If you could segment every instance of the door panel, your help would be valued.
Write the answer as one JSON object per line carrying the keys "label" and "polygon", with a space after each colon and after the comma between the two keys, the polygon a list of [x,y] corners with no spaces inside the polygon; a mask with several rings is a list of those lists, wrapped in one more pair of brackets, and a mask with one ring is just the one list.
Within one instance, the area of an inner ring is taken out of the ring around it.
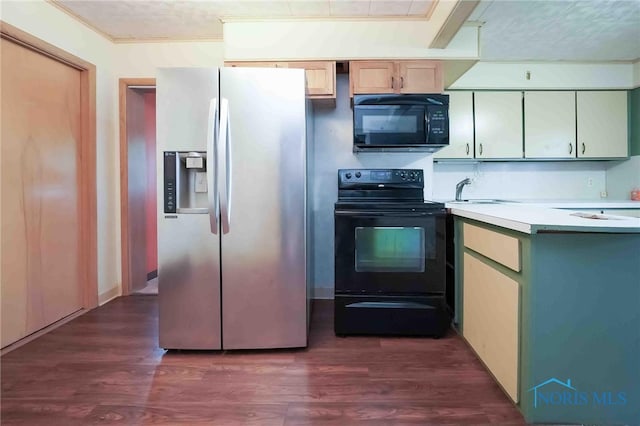
{"label": "door panel", "polygon": [[221,97],[229,100],[231,155],[231,215],[229,232],[222,235],[222,289],[223,345],[225,349],[293,347],[306,346],[305,188],[305,90],[304,71],[295,69],[274,69],[226,68],[221,70]]}
{"label": "door panel", "polygon": [[[218,235],[212,234],[209,215],[205,213],[164,214],[164,151],[204,152],[213,141],[208,139],[208,127],[210,100],[218,95],[217,87],[218,69],[178,69],[159,69],[156,88],[157,110],[157,151],[156,160],[157,190],[159,321],[159,345],[167,349],[221,349],[220,288],[220,240]],[[206,168],[215,173],[215,160],[207,157]],[[192,193],[193,187],[186,189],[178,183],[178,207],[180,208],[180,190]],[[207,187],[207,192],[216,190],[215,184]],[[184,207],[194,207],[187,202]]]}
{"label": "door panel", "polygon": [[475,110],[475,150],[476,158],[523,158],[522,111],[522,92],[475,92],[474,96]]}
{"label": "door panel", "polygon": [[80,109],[80,71],[6,40],[1,40],[2,57],[2,118],[2,172],[2,282],[1,286],[2,312],[2,343],[3,347],[56,321],[82,308],[79,255],[79,224],[78,151],[81,134]]}
{"label": "door panel", "polygon": [[449,146],[442,149],[433,155],[434,158],[474,158],[474,135],[473,112],[473,94],[471,91],[461,92],[448,92],[449,98],[449,117],[450,123]]}
{"label": "door panel", "polygon": [[[196,214],[166,215],[162,214],[158,218],[159,231],[158,235],[159,337],[159,346],[166,349],[221,349],[219,237],[210,233],[208,215]],[[159,202],[159,211],[162,212],[162,206]]]}
{"label": "door panel", "polygon": [[158,68],[156,82],[157,108],[157,115],[165,120],[157,120],[157,130],[159,149],[163,151],[205,151],[207,140],[207,124],[210,100],[218,94],[218,74],[216,68]]}
{"label": "door panel", "polygon": [[525,158],[576,158],[576,116],[575,91],[558,92],[542,91],[540,92],[524,92],[524,107],[525,117],[524,124],[525,144]]}
{"label": "door panel", "polygon": [[444,292],[445,272],[445,215],[441,213],[434,214],[426,213],[398,213],[395,218],[389,213],[374,212],[376,214],[335,212],[335,291],[343,294],[392,295],[438,293]]}
{"label": "door panel", "polygon": [[352,61],[350,64],[350,82],[353,94],[384,93],[394,93],[394,87],[396,83],[394,80],[395,72],[395,63],[391,61]]}
{"label": "door panel", "polygon": [[441,67],[439,63],[434,61],[400,61],[398,64],[400,79],[398,86],[400,93],[441,93],[444,87]]}
{"label": "door panel", "polygon": [[577,138],[578,158],[612,158],[628,156],[627,91],[578,91],[576,99],[577,115]]}
{"label": "door panel", "polygon": [[129,282],[131,293],[146,287],[147,275],[147,235],[146,212],[147,190],[147,153],[145,129],[145,103],[144,92],[129,88],[126,92],[127,135],[128,165],[128,216],[129,230],[128,237],[129,259]]}

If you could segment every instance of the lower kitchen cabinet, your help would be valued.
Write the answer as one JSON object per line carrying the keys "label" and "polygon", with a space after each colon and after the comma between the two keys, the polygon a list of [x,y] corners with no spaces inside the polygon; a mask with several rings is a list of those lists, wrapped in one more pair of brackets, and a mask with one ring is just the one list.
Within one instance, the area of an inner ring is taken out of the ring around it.
{"label": "lower kitchen cabinet", "polygon": [[515,402],[528,423],[549,423],[640,424],[640,343],[640,313],[638,309],[640,266],[637,255],[640,251],[640,234],[561,232],[527,234],[486,223],[455,216],[456,286],[457,322],[462,335],[509,397]]}
{"label": "lower kitchen cabinet", "polygon": [[465,272],[463,285],[465,293],[463,308],[463,316],[465,320],[464,336],[513,401],[518,403],[518,346],[519,324],[519,283],[476,257],[468,253],[464,253],[463,265]]}

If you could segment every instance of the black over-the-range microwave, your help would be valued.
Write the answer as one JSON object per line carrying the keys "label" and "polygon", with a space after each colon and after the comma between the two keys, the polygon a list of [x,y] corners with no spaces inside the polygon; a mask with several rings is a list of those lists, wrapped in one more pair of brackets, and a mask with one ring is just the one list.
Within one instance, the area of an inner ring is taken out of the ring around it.
{"label": "black over-the-range microwave", "polygon": [[419,151],[434,152],[449,144],[449,96],[444,94],[407,94],[405,95],[354,95],[353,105],[354,151]]}

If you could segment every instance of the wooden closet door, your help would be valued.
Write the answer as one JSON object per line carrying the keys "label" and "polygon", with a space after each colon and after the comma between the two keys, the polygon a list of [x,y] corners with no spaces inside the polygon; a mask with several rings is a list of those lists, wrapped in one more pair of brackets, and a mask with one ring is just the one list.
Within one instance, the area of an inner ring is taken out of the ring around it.
{"label": "wooden closet door", "polygon": [[79,256],[79,203],[78,152],[81,134],[80,93],[81,73],[74,68],[2,38],[1,88],[1,211],[1,296],[2,348],[82,308]]}

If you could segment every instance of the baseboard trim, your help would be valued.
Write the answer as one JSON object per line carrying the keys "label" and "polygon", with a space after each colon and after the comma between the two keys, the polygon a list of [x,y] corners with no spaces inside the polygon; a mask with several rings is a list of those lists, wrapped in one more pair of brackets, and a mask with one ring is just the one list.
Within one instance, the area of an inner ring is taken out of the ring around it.
{"label": "baseboard trim", "polygon": [[319,287],[317,288],[313,288],[313,299],[334,299],[334,289],[332,288],[323,287]]}
{"label": "baseboard trim", "polygon": [[46,334],[89,311],[91,309],[85,309],[83,308],[35,332],[5,347],[0,350],[0,355],[4,355]]}
{"label": "baseboard trim", "polygon": [[121,292],[120,287],[113,287],[113,288],[102,293],[98,295],[98,305],[101,306],[110,301],[121,295]]}

